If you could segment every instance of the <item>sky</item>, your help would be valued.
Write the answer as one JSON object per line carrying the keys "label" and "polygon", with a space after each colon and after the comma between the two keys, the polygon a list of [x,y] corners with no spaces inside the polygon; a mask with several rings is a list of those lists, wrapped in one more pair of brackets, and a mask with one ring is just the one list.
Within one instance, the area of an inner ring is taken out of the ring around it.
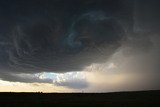
{"label": "sky", "polygon": [[156,0],[90,0],[35,0],[31,1],[27,0],[1,0],[0,3],[0,92],[110,92],[127,91],[150,90],[160,90],[160,71],[159,73],[160,53],[160,23],[159,2]]}

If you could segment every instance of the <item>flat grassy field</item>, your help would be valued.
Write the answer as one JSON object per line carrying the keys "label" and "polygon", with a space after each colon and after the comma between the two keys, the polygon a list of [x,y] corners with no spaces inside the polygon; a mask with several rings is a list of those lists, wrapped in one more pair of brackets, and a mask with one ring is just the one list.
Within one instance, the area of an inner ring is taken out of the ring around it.
{"label": "flat grassy field", "polygon": [[136,92],[125,92],[105,93],[0,93],[0,107],[160,107],[160,91],[138,91]]}

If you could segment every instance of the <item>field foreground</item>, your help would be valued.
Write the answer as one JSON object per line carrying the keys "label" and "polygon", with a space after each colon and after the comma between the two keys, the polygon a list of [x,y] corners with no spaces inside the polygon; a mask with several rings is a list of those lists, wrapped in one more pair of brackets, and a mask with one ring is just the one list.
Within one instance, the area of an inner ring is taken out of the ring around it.
{"label": "field foreground", "polygon": [[160,91],[138,91],[136,92],[125,92],[105,93],[0,93],[0,102],[1,106],[0,107],[58,107],[62,106],[65,107],[110,107],[160,107]]}

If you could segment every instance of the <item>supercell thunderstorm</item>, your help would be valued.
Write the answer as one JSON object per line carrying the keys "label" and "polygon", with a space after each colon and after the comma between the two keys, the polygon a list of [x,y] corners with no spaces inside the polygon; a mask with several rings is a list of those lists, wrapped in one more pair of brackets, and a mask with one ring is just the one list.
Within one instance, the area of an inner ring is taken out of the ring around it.
{"label": "supercell thunderstorm", "polygon": [[[110,68],[114,67],[120,70],[133,71],[144,73],[151,71],[153,74],[157,74],[159,69],[158,64],[160,60],[159,55],[159,30],[159,16],[157,4],[154,2],[150,4],[149,0],[146,2],[145,6],[138,0],[129,1],[125,0],[92,0],[94,1],[86,0],[87,1],[79,0],[75,1],[55,0],[48,2],[42,2],[35,0],[35,2],[29,1],[24,1],[17,0],[15,1],[1,1],[0,6],[0,79],[11,81],[32,82],[37,82],[50,83],[53,81],[49,79],[40,79],[33,76],[23,76],[23,74],[28,74],[30,75],[43,72],[64,73],[74,71],[82,71],[93,64],[99,64],[102,66],[106,66],[107,61],[110,61]],[[84,79],[74,79],[74,82],[68,79],[71,84],[75,84],[75,88],[79,87],[76,81],[80,82],[83,88],[88,86],[85,84]],[[69,82],[57,82],[56,80],[55,84],[65,86]],[[145,12],[146,6],[150,6],[149,11]]]}

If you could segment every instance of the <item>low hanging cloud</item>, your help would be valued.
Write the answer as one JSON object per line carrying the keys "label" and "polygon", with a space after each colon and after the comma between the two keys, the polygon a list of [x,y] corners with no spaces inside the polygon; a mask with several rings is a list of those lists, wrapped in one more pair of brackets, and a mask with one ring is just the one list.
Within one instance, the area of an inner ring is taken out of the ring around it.
{"label": "low hanging cloud", "polygon": [[18,74],[9,73],[7,74],[8,73],[3,73],[0,77],[0,79],[9,81],[13,82],[17,82],[32,83],[36,83],[34,82],[39,83],[52,83],[52,79],[45,78],[44,80],[44,78],[40,78],[38,75],[32,74],[24,74],[26,73],[22,74],[24,73]]}
{"label": "low hanging cloud", "polygon": [[57,81],[53,83],[57,86],[62,86],[74,89],[84,89],[88,87],[89,83],[84,79],[72,79],[70,80],[69,80],[58,82]]}
{"label": "low hanging cloud", "polygon": [[60,73],[44,73],[40,74],[40,77],[44,79],[52,79],[52,81],[55,86],[59,86],[68,88],[77,90],[84,89],[88,88],[90,84],[89,82],[88,84],[87,78],[85,72],[79,71],[72,71],[74,72]]}

